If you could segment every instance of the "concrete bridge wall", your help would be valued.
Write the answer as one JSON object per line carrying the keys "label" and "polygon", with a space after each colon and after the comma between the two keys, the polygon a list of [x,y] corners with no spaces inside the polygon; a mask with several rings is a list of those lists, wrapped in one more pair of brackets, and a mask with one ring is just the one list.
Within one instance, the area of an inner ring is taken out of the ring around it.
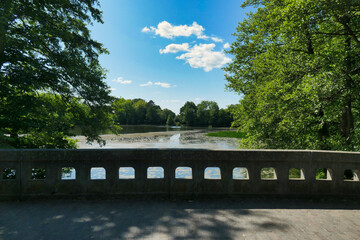
{"label": "concrete bridge wall", "polygon": [[[107,195],[111,196],[132,195],[172,195],[189,196],[212,195],[299,195],[303,196],[326,195],[333,195],[340,196],[347,195],[360,196],[360,183],[356,174],[360,167],[360,153],[320,151],[241,150],[230,150],[174,149],[95,149],[93,150],[0,150],[0,198],[16,197],[49,196],[78,196]],[[164,179],[147,179],[147,168],[156,166],[164,168]],[[192,179],[175,179],[175,171],[177,167],[192,167]],[[90,180],[90,171],[92,167],[103,167],[106,171],[106,180]],[[204,179],[204,170],[208,167],[219,167],[221,172],[221,179]],[[119,179],[119,167],[131,167],[135,169],[135,179]],[[76,171],[76,180],[61,180],[61,171],[62,167],[73,167]],[[233,169],[238,167],[247,168],[248,174],[248,179],[233,179]],[[261,168],[274,168],[276,172],[276,179],[260,179]],[[33,168],[43,168],[46,172],[46,179],[32,179],[32,172]],[[321,168],[328,168],[328,180],[316,180],[316,171]],[[302,170],[302,178],[296,179],[289,179],[289,168],[297,168]],[[4,169],[12,169],[16,171],[15,179],[6,179],[3,173]],[[344,180],[344,170],[352,170],[354,174],[353,180]]]}

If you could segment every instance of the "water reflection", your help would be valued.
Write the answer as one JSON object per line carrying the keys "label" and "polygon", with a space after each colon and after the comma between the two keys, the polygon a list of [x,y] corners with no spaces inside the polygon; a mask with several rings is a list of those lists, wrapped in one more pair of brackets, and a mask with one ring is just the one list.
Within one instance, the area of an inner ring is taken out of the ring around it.
{"label": "water reflection", "polygon": [[160,126],[150,125],[122,125],[121,127],[122,129],[120,133],[120,134],[135,133],[154,132],[161,132],[178,131],[191,130],[198,129],[202,129],[204,128],[195,127],[197,128],[192,127],[180,126],[164,126],[158,125]]}
{"label": "water reflection", "polygon": [[169,140],[169,142],[179,143],[181,135],[182,134],[176,134],[172,136],[171,136]]}
{"label": "water reflection", "polygon": [[119,169],[119,179],[135,179],[135,172],[134,168],[130,167],[122,167],[120,168]]}
{"label": "water reflection", "polygon": [[164,169],[161,167],[149,167],[147,171],[147,178],[150,179],[155,179],[164,178]]}
{"label": "water reflection", "polygon": [[[182,179],[192,179],[192,168],[188,167],[178,167],[175,172],[175,178]],[[204,175],[206,179],[221,179],[221,173],[219,168],[215,167],[209,167],[204,170]],[[135,172],[134,168],[130,167],[123,167],[119,169],[119,179],[135,179]],[[161,167],[149,167],[148,170],[148,178],[155,179],[160,178],[164,178],[164,169]],[[62,173],[61,180],[76,180],[76,170],[73,168],[63,168]],[[92,168],[90,174],[90,179],[106,179],[106,173],[104,168]],[[247,179],[248,177],[247,168],[234,168],[233,173],[233,179]]]}
{"label": "water reflection", "polygon": [[[152,126],[123,126],[123,132],[127,132],[129,134],[111,135],[103,135],[102,137],[107,143],[105,148],[186,148],[209,149],[237,149],[239,144],[238,139],[232,138],[219,138],[207,137],[206,133],[210,131],[225,130],[223,129],[200,129],[178,127]],[[119,171],[119,179],[130,179],[135,178],[135,170],[132,168],[121,168]],[[220,170],[216,170],[215,168],[210,168],[204,172],[205,176],[211,179],[220,179],[221,175]],[[176,178],[182,178],[191,179],[192,173],[190,168],[185,168],[175,172]],[[158,167],[152,167],[150,174],[148,171],[148,176],[151,178],[163,178],[164,174],[163,169]],[[100,146],[96,144],[92,145],[86,143],[86,138],[78,136],[74,139],[78,139],[79,148],[100,148]],[[91,172],[91,179],[105,179],[105,170],[94,168]],[[247,171],[241,168],[234,170],[233,175],[234,179],[247,179]],[[67,179],[73,179],[75,175],[72,174],[64,176]]]}
{"label": "water reflection", "polygon": [[[237,138],[221,138],[207,137],[206,134],[211,131],[227,130],[225,129],[213,129],[201,128],[194,129],[179,127],[173,127],[167,128],[164,126],[123,126],[123,131],[129,133],[117,135],[110,134],[101,136],[106,142],[105,148],[189,148],[212,149],[237,149],[239,144]],[[86,144],[86,138],[82,136],[78,136],[74,138],[80,141],[78,142],[79,148],[101,148],[98,144]]]}
{"label": "water reflection", "polygon": [[[188,167],[178,167],[175,171],[175,178],[180,179],[192,179],[192,168]],[[161,167],[149,167],[147,171],[147,178],[152,179],[159,179],[164,178],[164,169]],[[221,170],[217,167],[209,167],[205,169],[204,174],[205,179],[221,179]],[[131,167],[119,168],[119,179],[135,179],[135,169]],[[235,168],[233,172],[233,179],[248,179],[248,174],[246,168]],[[102,168],[92,168],[91,173],[91,179],[105,179],[106,177],[105,170]],[[75,172],[72,172],[73,176],[66,179],[75,179]]]}
{"label": "water reflection", "polygon": [[[192,167],[185,167],[181,166],[176,168],[175,173],[175,178],[180,179],[192,179]],[[135,179],[135,169],[132,167],[119,167],[119,179]],[[152,179],[164,178],[164,169],[161,167],[149,167],[147,171],[147,178]],[[205,169],[204,174],[205,179],[221,179],[221,170],[217,167],[209,167]],[[90,179],[95,180],[106,179],[106,172],[104,168],[100,167],[91,168],[90,175]],[[70,167],[62,168],[61,175],[61,180],[76,180],[76,172],[75,168]],[[248,173],[246,168],[238,167],[233,169],[233,179],[248,179]]]}
{"label": "water reflection", "polygon": [[106,172],[104,168],[100,167],[93,167],[95,168],[91,168],[90,175],[90,179],[95,180],[102,180],[106,179]]}
{"label": "water reflection", "polygon": [[176,167],[175,174],[175,178],[182,179],[192,179],[192,168],[190,167],[178,167],[177,169]]}
{"label": "water reflection", "polygon": [[238,167],[233,169],[233,179],[248,179],[248,173],[247,168],[242,167]]}
{"label": "water reflection", "polygon": [[205,179],[221,179],[221,173],[220,168],[216,167],[209,167],[205,169],[204,174]]}

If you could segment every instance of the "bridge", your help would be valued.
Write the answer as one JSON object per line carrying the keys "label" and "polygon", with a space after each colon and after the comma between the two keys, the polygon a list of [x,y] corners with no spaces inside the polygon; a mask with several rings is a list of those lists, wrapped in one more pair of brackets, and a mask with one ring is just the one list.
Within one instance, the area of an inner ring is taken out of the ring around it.
{"label": "bridge", "polygon": [[239,150],[172,149],[93,149],[91,150],[0,150],[0,199],[0,239],[183,239],[360,239],[360,225],[357,220],[360,216],[360,184],[359,179],[360,153],[321,151]]}
{"label": "bridge", "polygon": [[[265,195],[289,196],[293,195],[304,196],[360,196],[359,172],[360,168],[360,153],[321,151],[289,151],[267,150],[230,150],[174,149],[96,149],[92,150],[0,150],[0,168],[2,175],[0,182],[0,198],[54,197],[99,196],[144,195],[183,196],[187,197],[196,196],[214,196]],[[95,170],[102,173],[103,178],[95,178],[90,174]],[[121,177],[121,171],[133,172],[127,177]],[[206,170],[212,170],[215,174],[206,175]],[[161,171],[158,175],[151,174],[153,170]],[[66,177],[66,173],[73,173],[73,178]],[[184,174],[175,174],[183,170]],[[297,173],[297,177],[290,174]],[[322,178],[318,177],[321,172]]]}

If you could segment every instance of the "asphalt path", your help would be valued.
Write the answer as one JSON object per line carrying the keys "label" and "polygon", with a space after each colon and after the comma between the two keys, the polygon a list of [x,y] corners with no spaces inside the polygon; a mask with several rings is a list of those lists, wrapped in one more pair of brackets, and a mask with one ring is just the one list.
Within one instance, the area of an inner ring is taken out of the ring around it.
{"label": "asphalt path", "polygon": [[0,202],[0,240],[6,240],[19,239],[23,240],[32,239],[60,240],[103,239],[338,239],[360,239],[360,200],[330,199],[315,200],[303,199],[269,199],[255,198],[237,199],[187,200],[151,199],[132,199],[102,200],[41,200]]}

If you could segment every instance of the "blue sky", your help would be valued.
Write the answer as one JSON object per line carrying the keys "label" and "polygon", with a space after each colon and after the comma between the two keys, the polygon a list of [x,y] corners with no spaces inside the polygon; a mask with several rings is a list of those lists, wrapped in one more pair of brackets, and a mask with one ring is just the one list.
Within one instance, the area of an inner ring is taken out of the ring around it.
{"label": "blue sky", "polygon": [[220,69],[233,57],[223,53],[224,45],[231,43],[236,39],[230,34],[235,32],[238,22],[244,20],[246,10],[240,7],[242,1],[230,0],[223,1],[217,0],[117,0],[100,0],[104,24],[96,24],[91,27],[93,38],[103,43],[111,54],[101,56],[100,61],[103,67],[108,70],[106,81],[112,90],[112,95],[128,99],[142,98],[148,101],[152,100],[163,108],[168,108],[177,113],[186,101],[192,101],[197,104],[202,100],[209,100],[216,101],[222,109],[231,104],[236,104],[240,98],[236,93],[225,91],[224,72]]}

